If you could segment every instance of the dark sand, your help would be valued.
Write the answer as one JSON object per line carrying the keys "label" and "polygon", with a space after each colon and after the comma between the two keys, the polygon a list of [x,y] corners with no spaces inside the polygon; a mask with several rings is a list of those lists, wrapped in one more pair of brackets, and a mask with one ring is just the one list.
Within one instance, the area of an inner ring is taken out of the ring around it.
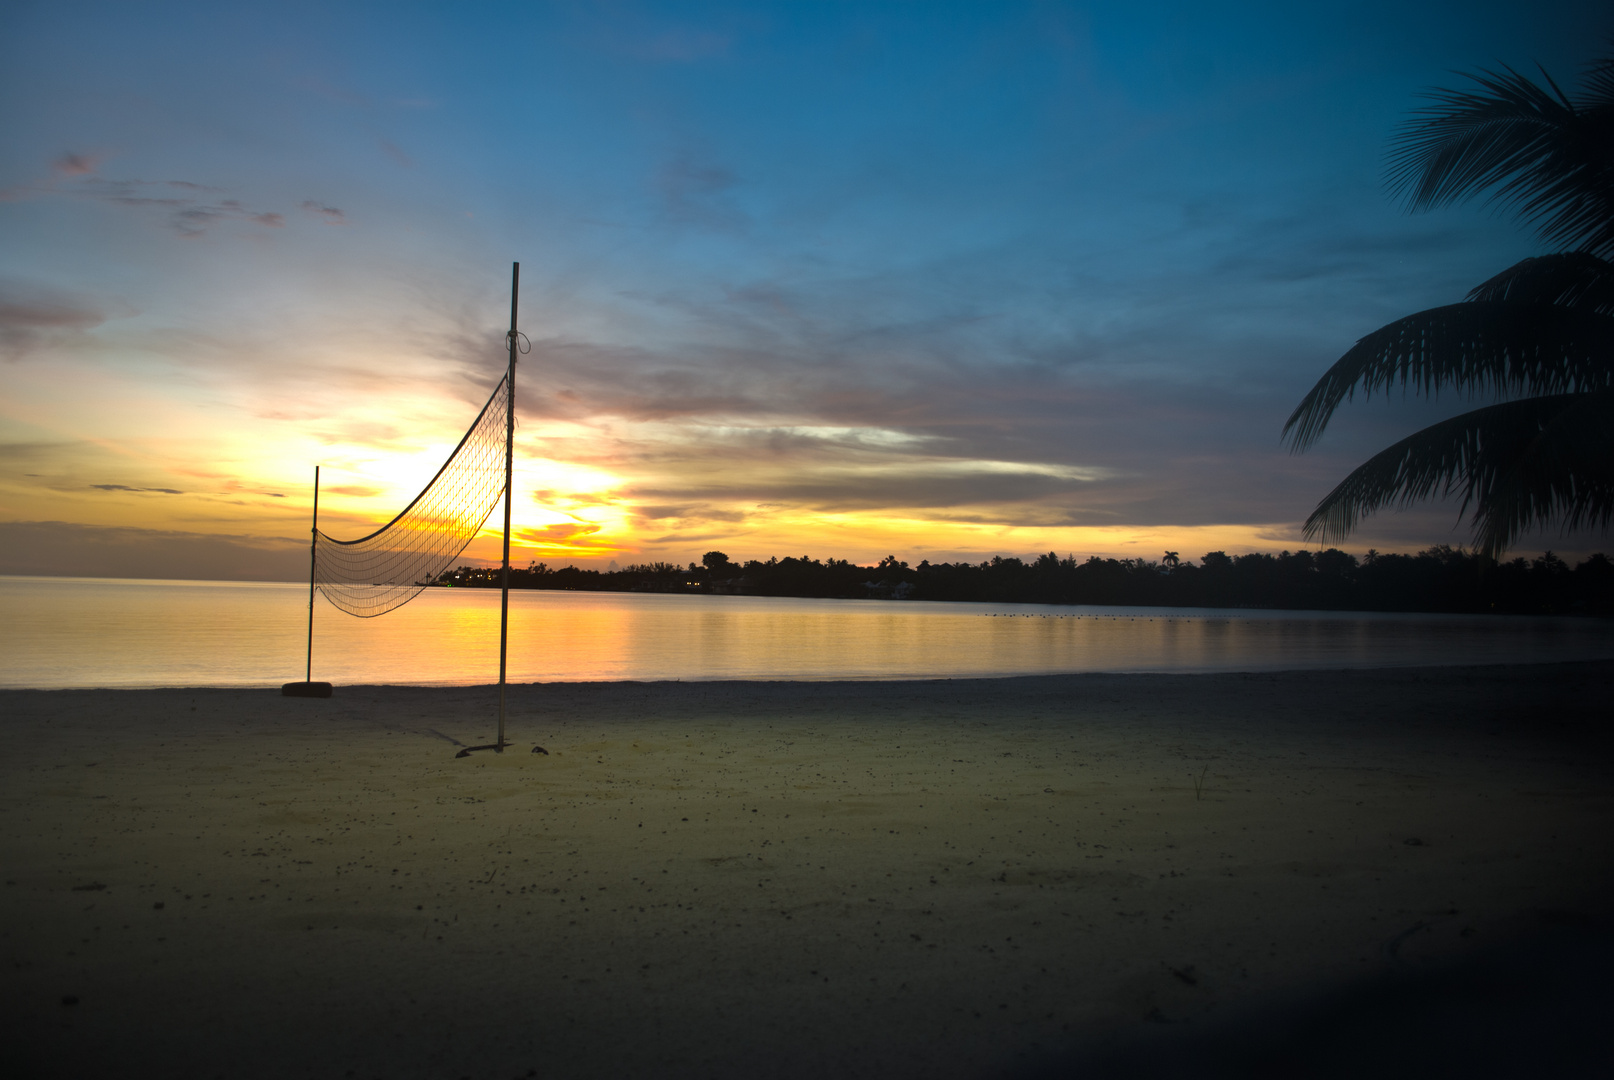
{"label": "dark sand", "polygon": [[[2,692],[4,1016],[11,1075],[224,1077],[923,1076],[1061,1075],[1078,1058],[1113,1076],[1186,1045],[1194,1076],[1245,1073],[1218,1063],[1316,1023],[1358,1016],[1327,1002],[1382,1003],[1411,992],[1424,1004],[1519,961],[1504,982],[1560,1019],[1574,1046],[1581,984],[1594,987],[1614,898],[1614,763],[1608,725],[1614,665],[1194,676],[1074,676],[911,683],[570,684],[512,688],[511,752],[454,758],[456,745],[491,741],[493,690],[341,687],[328,702],[240,690]],[[1372,1056],[1383,1024],[1369,1014],[1343,1041]],[[1444,1038],[1438,1018],[1397,1038]],[[1508,1025],[1485,1021],[1501,1062]],[[1419,1049],[1382,1049],[1404,1065]]]}

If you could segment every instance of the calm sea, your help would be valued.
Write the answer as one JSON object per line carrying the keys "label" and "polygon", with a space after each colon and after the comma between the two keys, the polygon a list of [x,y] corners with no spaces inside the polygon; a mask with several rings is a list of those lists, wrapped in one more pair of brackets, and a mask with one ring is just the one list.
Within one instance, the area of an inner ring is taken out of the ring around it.
{"label": "calm sea", "polygon": [[[1508,663],[1614,657],[1614,622],[1587,619],[861,601],[522,591],[511,594],[509,668],[510,681],[777,679],[902,679],[1070,672],[1182,672]],[[304,677],[308,588],[299,584],[0,577],[0,687],[270,686]],[[314,613],[313,678],[337,684],[483,684],[497,680],[498,591],[430,589],[402,609],[377,619],[352,619],[318,598]]]}

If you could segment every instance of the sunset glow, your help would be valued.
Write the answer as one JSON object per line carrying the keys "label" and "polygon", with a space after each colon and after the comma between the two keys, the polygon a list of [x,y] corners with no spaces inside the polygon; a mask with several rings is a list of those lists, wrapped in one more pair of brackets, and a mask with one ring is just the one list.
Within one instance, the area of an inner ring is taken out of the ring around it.
{"label": "sunset glow", "polygon": [[[420,9],[349,7],[315,27],[249,7],[203,19],[182,3],[153,18],[110,4],[85,19],[39,4],[5,16],[0,272],[0,573],[122,573],[288,579],[302,574],[314,466],[322,467],[321,528],[355,538],[391,519],[439,468],[503,373],[509,263],[522,262],[521,326],[533,345],[519,365],[512,559],[587,566],[781,556],[948,561],[1048,553],[1146,558],[1302,547],[1299,523],[1348,468],[1416,423],[1464,406],[1376,400],[1338,420],[1321,446],[1297,459],[1278,443],[1284,417],[1321,371],[1358,337],[1406,311],[1455,301],[1483,277],[1534,250],[1529,234],[1472,206],[1409,217],[1381,189],[1382,147],[1419,88],[1485,56],[1573,71],[1589,29],[1568,16],[1468,12],[1458,41],[1438,9],[1371,16],[1224,14],[1181,5],[1161,20],[1067,5],[834,8],[813,5]],[[1406,550],[1467,539],[1449,502],[1370,519],[1350,547]],[[1528,537],[1522,550],[1592,551],[1600,536]],[[480,42],[520,40],[524,63],[490,68]],[[498,558],[496,512],[465,559]]]}

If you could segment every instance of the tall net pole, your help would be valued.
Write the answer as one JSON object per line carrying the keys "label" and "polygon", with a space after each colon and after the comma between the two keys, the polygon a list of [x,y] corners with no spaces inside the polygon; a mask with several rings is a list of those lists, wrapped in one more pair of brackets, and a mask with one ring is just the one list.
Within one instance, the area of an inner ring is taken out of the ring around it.
{"label": "tall net pole", "polygon": [[508,603],[510,568],[510,531],[511,527],[515,369],[518,346],[517,311],[519,279],[519,261],[512,264],[512,283],[507,380],[505,477],[504,482],[504,512],[499,675],[499,709],[496,751],[502,754],[505,743],[506,685],[508,627]]}
{"label": "tall net pole", "polygon": [[315,597],[318,529],[317,522],[319,483],[319,466],[315,465],[310,552],[310,579],[306,665],[305,670],[305,682],[311,682],[312,635]]}

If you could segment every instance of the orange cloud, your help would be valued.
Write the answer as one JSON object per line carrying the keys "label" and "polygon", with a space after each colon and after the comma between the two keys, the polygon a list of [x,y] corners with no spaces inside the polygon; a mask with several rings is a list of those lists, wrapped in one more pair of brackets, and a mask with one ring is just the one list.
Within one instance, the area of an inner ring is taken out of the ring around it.
{"label": "orange cloud", "polygon": [[554,524],[542,527],[513,529],[513,539],[525,547],[561,553],[579,553],[602,554],[621,550],[620,545],[599,536],[604,527],[599,524],[584,522]]}

